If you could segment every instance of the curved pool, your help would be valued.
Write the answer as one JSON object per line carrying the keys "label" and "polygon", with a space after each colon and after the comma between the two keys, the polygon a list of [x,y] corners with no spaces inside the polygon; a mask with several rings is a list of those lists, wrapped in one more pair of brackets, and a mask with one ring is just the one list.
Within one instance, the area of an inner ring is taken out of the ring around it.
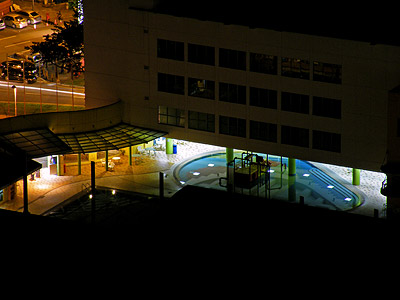
{"label": "curved pool", "polygon": [[[296,160],[295,195],[298,202],[301,196],[307,205],[322,207],[334,210],[349,210],[361,204],[361,196],[348,188],[349,185],[345,183],[339,178],[334,178],[326,172],[307,161]],[[173,175],[176,181],[182,186],[186,184],[218,189],[227,189],[219,185],[220,179],[226,177],[226,156],[225,152],[219,151],[209,153],[205,153],[186,160],[178,164],[173,171]],[[288,159],[284,157],[269,155],[268,160],[273,163],[270,170],[270,197],[275,199],[288,200],[288,183],[287,176],[283,176],[286,171],[286,167],[288,164]],[[256,190],[260,197],[265,197],[265,192]],[[235,152],[235,157],[241,157],[241,152]],[[253,194],[253,190],[248,190],[245,193]],[[259,154],[265,158],[267,155]]]}

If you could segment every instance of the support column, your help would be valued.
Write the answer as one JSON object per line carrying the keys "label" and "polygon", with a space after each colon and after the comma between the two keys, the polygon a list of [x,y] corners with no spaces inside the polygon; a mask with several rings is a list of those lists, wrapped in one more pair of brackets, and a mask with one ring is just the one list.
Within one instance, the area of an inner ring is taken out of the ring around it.
{"label": "support column", "polygon": [[295,202],[296,200],[296,159],[290,158],[288,160],[288,200],[291,202]]}
{"label": "support column", "polygon": [[78,153],[78,175],[81,175],[81,153]]}
{"label": "support column", "polygon": [[105,153],[105,170],[108,171],[108,150],[106,150]]}
{"label": "support column", "polygon": [[166,154],[173,154],[173,139],[169,138],[166,138]]}
{"label": "support column", "polygon": [[234,149],[232,148],[226,148],[226,162],[229,163],[234,160]]}
{"label": "support column", "polygon": [[64,175],[64,159],[63,155],[57,155],[57,175],[60,176]]}
{"label": "support column", "polygon": [[295,176],[296,174],[296,159],[292,158],[289,158],[288,161],[288,166],[289,176]]}
{"label": "support column", "polygon": [[28,177],[27,179],[28,173],[28,168],[27,166],[28,162],[28,158],[26,153],[25,156],[25,167],[23,179],[23,213],[25,214],[29,214],[28,205]]}
{"label": "support column", "polygon": [[132,146],[129,146],[129,165],[132,166]]}
{"label": "support column", "polygon": [[352,184],[355,185],[360,185],[360,169],[357,169],[353,168],[352,175]]}

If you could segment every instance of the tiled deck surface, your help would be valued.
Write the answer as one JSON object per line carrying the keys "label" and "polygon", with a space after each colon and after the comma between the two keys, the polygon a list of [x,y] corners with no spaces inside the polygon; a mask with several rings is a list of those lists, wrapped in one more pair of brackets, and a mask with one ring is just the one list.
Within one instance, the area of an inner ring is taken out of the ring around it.
{"label": "tiled deck surface", "polygon": [[[225,151],[225,148],[204,144],[184,142],[180,141],[178,145],[177,154],[167,154],[163,151],[156,151],[151,155],[142,155],[136,164],[133,159],[133,166],[129,166],[128,155],[120,155],[120,163],[116,164],[113,170],[107,171],[99,160],[96,164],[96,185],[109,188],[137,192],[152,195],[159,195],[159,171],[167,174],[164,181],[164,194],[167,198],[180,189],[173,179],[170,170],[173,165],[198,154],[216,150]],[[90,185],[90,163],[82,164],[81,175],[75,175],[78,173],[77,166],[66,166],[66,176],[47,175],[48,169],[41,169],[41,178],[37,178],[33,181],[28,181],[29,212],[35,214],[42,214],[62,202],[81,192]],[[373,216],[374,209],[383,210],[386,200],[380,193],[380,185],[384,178],[385,174],[361,170],[361,185],[356,188],[366,196],[366,201],[351,212]],[[351,169],[332,165],[318,164],[321,168],[333,173],[336,178],[341,178],[345,184],[351,185]],[[22,186],[22,181],[19,181],[17,191],[17,196],[15,200],[0,203],[0,208],[17,211],[23,211]]]}

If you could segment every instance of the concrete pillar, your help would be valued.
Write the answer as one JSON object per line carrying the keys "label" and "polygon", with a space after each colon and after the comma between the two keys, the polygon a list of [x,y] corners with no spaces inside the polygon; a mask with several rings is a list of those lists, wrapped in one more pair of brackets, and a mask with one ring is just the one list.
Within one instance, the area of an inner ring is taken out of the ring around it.
{"label": "concrete pillar", "polygon": [[78,153],[78,157],[77,155],[78,161],[78,175],[81,175],[81,153]]}
{"label": "concrete pillar", "polygon": [[57,155],[57,175],[60,176],[64,175],[64,156],[62,155]]}
{"label": "concrete pillar", "polygon": [[296,174],[296,159],[292,158],[289,158],[288,161],[288,166],[289,176],[295,176]]}
{"label": "concrete pillar", "polygon": [[173,154],[173,139],[169,138],[166,138],[166,154]]}
{"label": "concrete pillar", "polygon": [[229,163],[234,160],[234,149],[232,148],[226,148],[226,162]]}
{"label": "concrete pillar", "polygon": [[291,202],[295,202],[296,200],[296,159],[290,158],[288,160],[288,200]]}
{"label": "concrete pillar", "polygon": [[132,153],[133,155],[132,150],[132,146],[129,146],[129,165],[132,166]]}
{"label": "concrete pillar", "polygon": [[353,168],[352,177],[352,184],[355,185],[360,185],[360,169],[357,169]]}
{"label": "concrete pillar", "polygon": [[108,150],[106,150],[105,153],[105,170],[108,171]]}

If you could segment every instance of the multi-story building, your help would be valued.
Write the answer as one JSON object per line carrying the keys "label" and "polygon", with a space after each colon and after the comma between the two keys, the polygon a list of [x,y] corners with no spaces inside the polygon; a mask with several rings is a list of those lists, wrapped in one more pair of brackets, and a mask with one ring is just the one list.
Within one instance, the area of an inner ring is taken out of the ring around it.
{"label": "multi-story building", "polygon": [[377,171],[388,161],[400,161],[400,155],[393,143],[398,143],[399,131],[399,110],[395,100],[400,82],[400,48],[391,41],[369,41],[364,38],[316,35],[275,29],[261,23],[241,24],[228,23],[222,18],[199,18],[172,13],[163,6],[157,6],[157,1],[144,1],[122,0],[117,3],[105,0],[85,1],[86,104],[89,109],[122,100],[124,122],[167,132],[169,137],[307,160]]}

